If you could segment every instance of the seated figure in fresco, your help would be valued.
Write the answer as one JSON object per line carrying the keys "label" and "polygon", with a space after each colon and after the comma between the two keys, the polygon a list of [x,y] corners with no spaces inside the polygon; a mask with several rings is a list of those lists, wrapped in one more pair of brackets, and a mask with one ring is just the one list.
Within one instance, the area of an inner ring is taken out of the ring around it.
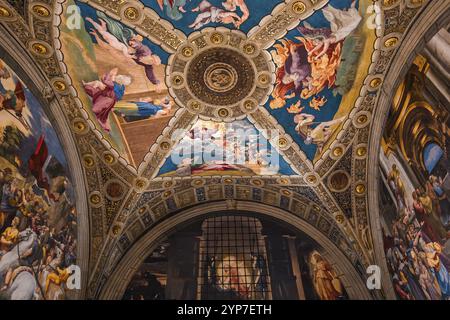
{"label": "seated figure in fresco", "polygon": [[108,73],[104,75],[100,81],[98,80],[92,81],[87,83],[83,82],[83,85],[86,92],[92,99],[92,103],[93,105],[92,110],[95,115],[98,122],[105,131],[109,132],[111,128],[109,121],[109,115],[113,109],[117,101],[121,100],[125,92],[125,87],[131,83],[131,78],[124,75],[118,75],[118,69],[114,68]]}
{"label": "seated figure in fresco", "polygon": [[326,122],[314,122],[316,116],[304,113],[301,113],[295,116],[294,120],[297,125],[295,129],[304,139],[305,144],[309,145],[312,144],[316,144],[321,151],[323,146],[328,140],[332,132],[332,127],[338,125],[344,121],[345,117]]}
{"label": "seated figure in fresco", "polygon": [[176,21],[182,19],[183,15],[187,11],[183,8],[186,4],[186,0],[157,0],[159,6],[161,10],[164,10],[167,16],[171,19]]}
{"label": "seated figure in fresco", "polygon": [[206,0],[202,0],[198,6],[191,11],[194,12],[199,12],[195,20],[189,27],[195,30],[197,30],[210,23],[214,23],[233,24],[237,28],[240,24],[241,18],[234,12],[227,11],[220,8],[214,6]]}
{"label": "seated figure in fresco", "polygon": [[422,225],[422,230],[427,236],[430,240],[435,241],[440,241],[445,238],[447,233],[443,228],[439,220],[435,219],[433,213],[429,211],[429,207],[425,206],[424,205],[420,197],[421,194],[419,190],[417,190],[412,192],[413,202],[413,207],[415,215],[418,221]]}

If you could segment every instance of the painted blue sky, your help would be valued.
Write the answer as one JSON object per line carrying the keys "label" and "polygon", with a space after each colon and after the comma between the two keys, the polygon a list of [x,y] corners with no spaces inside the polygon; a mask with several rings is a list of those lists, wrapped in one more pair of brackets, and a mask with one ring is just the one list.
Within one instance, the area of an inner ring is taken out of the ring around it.
{"label": "painted blue sky", "polygon": [[[310,160],[313,160],[316,154],[318,148],[315,144],[307,145],[305,144],[303,139],[295,130],[296,125],[294,121],[295,114],[291,114],[286,110],[300,99],[296,97],[291,99],[288,99],[285,107],[277,109],[271,109],[268,103],[266,106],[267,110],[274,116],[305,153]],[[342,95],[333,93],[333,88],[326,88],[319,93],[318,97],[325,97],[328,102],[319,110],[315,110],[310,107],[309,104],[313,97],[301,100],[301,106],[304,107],[303,113],[314,115],[316,122],[332,121],[341,103]],[[321,11],[318,11],[305,21],[315,28],[330,28],[330,24],[325,18]],[[352,0],[331,0],[329,4],[338,9],[345,9],[351,6]],[[295,28],[288,33],[284,39],[287,40],[291,40],[298,44],[300,42],[295,37],[301,36],[300,32]]]}

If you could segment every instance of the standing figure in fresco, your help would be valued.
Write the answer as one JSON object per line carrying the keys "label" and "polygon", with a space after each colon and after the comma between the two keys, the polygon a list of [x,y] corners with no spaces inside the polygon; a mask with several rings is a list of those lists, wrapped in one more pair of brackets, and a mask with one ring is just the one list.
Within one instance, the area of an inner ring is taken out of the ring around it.
{"label": "standing figure in fresco", "polygon": [[208,266],[207,264],[208,276],[208,280],[211,285],[214,286],[217,284],[217,278],[216,261],[215,257],[208,257],[207,260]]}
{"label": "standing figure in fresco", "polygon": [[266,262],[264,257],[260,254],[252,253],[252,271],[254,291],[255,296],[254,299],[264,299],[264,292],[268,290],[267,285],[266,271],[265,273],[266,267]]}
{"label": "standing figure in fresco", "polygon": [[183,8],[186,4],[186,0],[157,0],[159,6],[161,10],[165,11],[166,15],[171,19],[177,21],[181,19],[182,19],[183,15],[187,11]]}
{"label": "standing figure in fresco", "polygon": [[312,272],[312,278],[315,290],[321,300],[337,300],[342,298],[344,294],[340,281],[335,274],[332,268],[329,264],[319,253],[316,252],[311,255],[310,261]]}
{"label": "standing figure in fresco", "polygon": [[422,230],[430,240],[435,241],[439,241],[442,239],[433,228],[434,224],[435,225],[432,217],[429,212],[427,212],[420,200],[418,191],[413,191],[412,195],[413,199],[413,207],[415,215],[418,221],[422,225]]}
{"label": "standing figure in fresco", "polygon": [[[309,145],[312,144],[316,144],[320,151],[328,140],[332,132],[332,127],[338,125],[344,121],[345,117],[326,122],[314,122],[316,116],[304,113],[301,113],[295,116],[294,121],[297,125],[295,129],[304,139],[305,144]],[[313,128],[311,127],[317,125]]]}
{"label": "standing figure in fresco", "polygon": [[207,24],[212,23],[234,24],[236,28],[240,25],[239,23],[241,19],[236,13],[224,10],[214,6],[206,0],[202,0],[198,6],[191,11],[194,12],[199,12],[195,21],[188,27],[197,30],[201,28]]}
{"label": "standing figure in fresco", "polygon": [[406,204],[405,199],[405,188],[402,180],[400,176],[400,172],[396,164],[393,164],[390,172],[388,176],[388,182],[396,198],[397,206],[397,207],[400,213],[403,209],[404,209]]}
{"label": "standing figure in fresco", "polygon": [[440,242],[444,240],[449,236],[441,221],[438,214],[437,215],[436,209],[433,205],[433,202],[431,198],[428,193],[418,188],[415,191],[418,197],[418,199],[422,206],[426,215],[426,220],[433,231],[433,233],[436,238],[434,241],[432,238],[429,239],[435,242]]}
{"label": "standing figure in fresco", "polygon": [[447,197],[446,193],[443,187],[443,183],[442,178],[439,178],[433,175],[432,174],[429,178],[430,182],[437,197],[438,203],[438,211],[440,214],[440,218],[445,227],[449,224],[450,216],[450,204]]}
{"label": "standing figure in fresco", "polygon": [[105,131],[109,132],[111,128],[109,121],[109,114],[113,109],[117,101],[121,100],[125,92],[125,87],[131,83],[131,78],[123,75],[117,75],[119,69],[115,68],[102,77],[101,81],[98,80],[87,83],[83,82],[83,85],[86,92],[92,99],[93,106],[92,110],[101,126]]}

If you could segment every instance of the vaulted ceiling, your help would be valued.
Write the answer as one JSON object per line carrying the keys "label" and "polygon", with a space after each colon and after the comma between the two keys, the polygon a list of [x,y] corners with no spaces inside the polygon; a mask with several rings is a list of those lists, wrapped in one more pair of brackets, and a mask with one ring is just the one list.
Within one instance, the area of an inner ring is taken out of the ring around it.
{"label": "vaulted ceiling", "polygon": [[[211,2],[214,9],[200,1],[162,1],[150,0],[10,1],[0,0],[1,57],[13,67],[40,100],[57,131],[67,157],[75,189],[79,216],[79,255],[87,289],[82,295],[90,298],[105,296],[108,283],[117,270],[124,269],[123,257],[140,245],[140,238],[151,233],[163,221],[197,205],[215,202],[220,210],[233,209],[251,210],[251,204],[282,209],[304,222],[316,239],[324,237],[352,264],[363,282],[366,267],[381,261],[384,254],[377,225],[376,171],[381,133],[398,79],[406,72],[415,52],[431,34],[430,30],[438,30],[448,7],[445,0],[393,0],[373,1],[329,0],[243,1]],[[212,127],[214,123],[254,130],[264,136],[280,159],[277,170],[266,170],[260,166],[242,169],[190,171],[181,175],[171,156],[192,128]],[[152,101],[155,105],[170,104],[170,108],[156,120],[126,121],[126,111],[113,113],[114,121],[101,120],[86,89],[86,82],[100,80],[114,68],[132,79],[117,106],[118,110],[126,110],[130,103]],[[135,56],[128,57],[120,52],[120,46],[132,39],[144,45],[161,60],[150,68]],[[343,38],[334,39],[321,55],[310,53],[316,45],[315,39],[326,37],[331,31]],[[299,66],[292,60],[303,52],[313,56],[307,65]],[[347,30],[336,24],[336,14],[347,22]],[[232,3],[238,4],[238,10],[223,10]],[[115,35],[110,42],[102,30]],[[300,125],[311,118],[314,126]],[[125,42],[116,42],[120,35],[127,37]],[[298,80],[305,67],[308,75]],[[137,63],[127,68],[133,58]],[[102,20],[108,26],[102,29]]]}

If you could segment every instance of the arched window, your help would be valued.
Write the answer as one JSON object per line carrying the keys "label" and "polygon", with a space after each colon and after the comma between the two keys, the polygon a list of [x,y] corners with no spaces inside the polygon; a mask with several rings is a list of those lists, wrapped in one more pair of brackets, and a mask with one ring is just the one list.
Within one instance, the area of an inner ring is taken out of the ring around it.
{"label": "arched window", "polygon": [[270,282],[268,273],[266,247],[261,231],[262,227],[261,222],[256,218],[241,216],[221,216],[204,220],[202,227],[203,235],[200,240],[200,263],[199,295],[203,299],[270,299]]}
{"label": "arched window", "polygon": [[425,168],[427,169],[428,173],[431,173],[441,159],[444,153],[441,147],[437,144],[433,142],[426,145],[423,152],[423,156]]}

